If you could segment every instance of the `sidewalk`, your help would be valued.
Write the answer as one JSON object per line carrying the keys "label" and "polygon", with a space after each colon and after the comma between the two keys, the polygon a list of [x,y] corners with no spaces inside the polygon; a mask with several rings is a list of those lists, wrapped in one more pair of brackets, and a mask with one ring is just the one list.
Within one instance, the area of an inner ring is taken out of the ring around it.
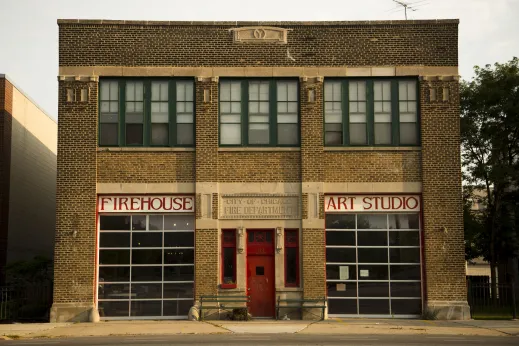
{"label": "sidewalk", "polygon": [[365,334],[374,335],[388,334],[397,335],[461,335],[484,336],[519,336],[519,321],[435,321],[388,319],[332,319],[318,322],[306,321],[278,321],[268,320],[243,322],[227,321],[209,321],[205,322],[183,321],[116,321],[93,323],[27,324],[0,324],[0,336],[14,339],[19,338],[41,338],[134,335],[163,335],[186,334],[217,334],[228,333],[273,334],[294,333],[320,335],[318,334],[353,335]]}

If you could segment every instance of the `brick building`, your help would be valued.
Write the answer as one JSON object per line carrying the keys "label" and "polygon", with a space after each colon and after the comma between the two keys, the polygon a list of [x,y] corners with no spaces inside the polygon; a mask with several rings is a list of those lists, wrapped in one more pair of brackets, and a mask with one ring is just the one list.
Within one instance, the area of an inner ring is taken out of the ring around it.
{"label": "brick building", "polygon": [[[326,316],[419,316],[426,307],[440,309],[439,318],[469,318],[466,300],[459,141],[458,20],[346,22],[166,22],[86,20],[59,20],[59,105],[58,184],[53,321],[133,318],[186,318],[190,307],[199,303],[200,295],[250,295],[249,312],[255,317],[273,317],[276,298],[328,298]],[[313,318],[312,309],[305,309],[302,318]],[[206,312],[215,318],[224,311],[214,310]]]}
{"label": "brick building", "polygon": [[57,124],[36,104],[6,75],[0,73],[0,286],[6,282],[6,266],[17,261],[30,260],[38,255],[52,260],[54,246],[56,181],[57,137]]}

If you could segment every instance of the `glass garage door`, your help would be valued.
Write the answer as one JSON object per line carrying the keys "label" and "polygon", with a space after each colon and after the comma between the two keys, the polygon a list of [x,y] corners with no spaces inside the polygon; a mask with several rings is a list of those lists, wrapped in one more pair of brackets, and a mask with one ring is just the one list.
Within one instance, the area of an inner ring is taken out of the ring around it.
{"label": "glass garage door", "polygon": [[187,318],[188,312],[193,303],[194,267],[194,215],[99,215],[99,246],[98,307],[101,318]]}
{"label": "glass garage door", "polygon": [[326,214],[326,269],[328,304],[328,315],[341,315],[399,316],[406,317],[420,315],[422,306],[421,291],[420,221],[418,213],[414,214]]}

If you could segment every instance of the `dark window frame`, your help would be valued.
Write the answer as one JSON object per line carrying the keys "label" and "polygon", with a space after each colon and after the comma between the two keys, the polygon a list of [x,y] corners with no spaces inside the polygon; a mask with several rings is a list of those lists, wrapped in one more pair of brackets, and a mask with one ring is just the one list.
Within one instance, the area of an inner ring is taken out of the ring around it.
{"label": "dark window frame", "polygon": [[[299,229],[284,229],[284,236],[285,252],[284,256],[285,278],[285,287],[299,287],[300,283],[300,257],[299,248],[300,250],[299,243]],[[295,248],[296,256],[296,282],[288,282],[287,272],[288,262],[288,258],[287,249],[290,248]],[[295,234],[295,240],[289,240],[289,234]]]}
{"label": "dark window frame", "polygon": [[[323,145],[326,147],[397,147],[401,146],[410,147],[421,147],[421,141],[420,82],[418,78],[412,77],[395,78],[387,77],[366,77],[335,78],[326,78],[323,84]],[[349,127],[349,81],[354,82],[366,81],[366,120],[367,124],[366,128],[367,144],[350,144]],[[375,144],[374,131],[374,90],[373,88],[374,82],[391,82],[391,144]],[[417,144],[400,144],[400,115],[399,106],[400,102],[399,97],[399,82],[409,82],[412,81],[416,83],[416,128]],[[342,144],[326,144],[326,101],[324,87],[327,82],[341,82],[342,134]]]}
{"label": "dark window frame", "polygon": [[[220,287],[227,289],[233,289],[237,287],[237,269],[236,240],[236,229],[222,229],[221,238],[221,282]],[[224,270],[225,262],[225,248],[229,249],[233,249],[233,283],[225,283],[224,273],[225,269]],[[226,233],[230,235],[230,237],[226,237]]]}
{"label": "dark window frame", "polygon": [[[97,128],[98,134],[98,147],[155,147],[160,148],[169,147],[194,148],[196,141],[195,133],[196,131],[196,84],[194,78],[172,78],[154,77],[140,78],[131,77],[127,78],[101,78],[99,82],[98,95],[98,124]],[[126,145],[126,84],[129,82],[143,82],[144,93],[143,98],[144,107],[143,124],[143,143],[139,145]],[[152,82],[168,82],[168,144],[164,145],[157,145],[151,144],[151,129],[152,125],[151,118],[151,107],[152,101],[151,86]],[[118,82],[118,111],[117,134],[117,145],[110,144],[106,145],[100,143],[101,127],[101,82]],[[192,132],[193,144],[178,144],[177,135],[177,97],[176,93],[177,89],[177,82],[191,82],[193,86],[193,113]]]}
{"label": "dark window frame", "polygon": [[[298,78],[293,78],[287,77],[283,78],[244,78],[237,77],[235,78],[220,78],[218,85],[218,139],[219,147],[235,147],[239,148],[256,147],[300,147],[301,143],[301,98],[300,83]],[[262,82],[269,81],[269,144],[248,144],[249,114],[249,82]],[[220,92],[222,82],[240,82],[241,92],[241,110],[240,114],[241,144],[221,144],[221,109],[220,105],[222,101]],[[297,144],[278,144],[278,136],[277,132],[278,124],[277,114],[278,116],[277,106],[278,102],[277,97],[277,82],[295,82],[297,86],[297,121],[296,125],[297,129]]]}

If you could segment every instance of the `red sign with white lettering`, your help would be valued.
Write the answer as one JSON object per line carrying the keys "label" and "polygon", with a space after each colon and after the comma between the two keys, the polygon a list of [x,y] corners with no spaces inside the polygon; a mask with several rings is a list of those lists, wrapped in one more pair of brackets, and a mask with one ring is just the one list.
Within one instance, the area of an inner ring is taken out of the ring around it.
{"label": "red sign with white lettering", "polygon": [[370,195],[340,195],[336,196],[325,196],[325,212],[416,212],[420,211],[420,197],[412,195],[386,195],[382,196]]}
{"label": "red sign with white lettering", "polygon": [[167,213],[176,212],[194,212],[194,196],[99,196],[98,200],[99,212],[102,213],[135,213],[140,212],[144,213],[151,212]]}

